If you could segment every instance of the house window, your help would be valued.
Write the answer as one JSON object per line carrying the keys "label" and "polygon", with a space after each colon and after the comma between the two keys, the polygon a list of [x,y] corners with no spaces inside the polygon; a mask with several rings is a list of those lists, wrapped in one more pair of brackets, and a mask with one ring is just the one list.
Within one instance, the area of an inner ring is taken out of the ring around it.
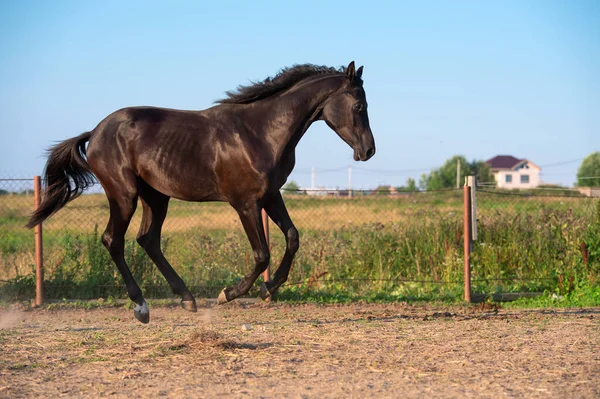
{"label": "house window", "polygon": [[530,180],[529,179],[529,175],[521,175],[520,178],[520,182],[523,184],[528,184]]}
{"label": "house window", "polygon": [[511,174],[507,174],[506,176],[505,174],[505,182],[508,183],[512,183],[512,176]]}

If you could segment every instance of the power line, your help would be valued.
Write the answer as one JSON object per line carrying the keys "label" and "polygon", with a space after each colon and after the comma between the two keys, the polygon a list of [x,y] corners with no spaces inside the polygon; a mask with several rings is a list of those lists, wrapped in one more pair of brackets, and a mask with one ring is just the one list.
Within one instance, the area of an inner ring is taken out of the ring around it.
{"label": "power line", "polygon": [[551,167],[560,166],[568,164],[582,161],[585,158],[580,158],[576,159],[568,161],[563,161],[555,163],[543,165],[540,165],[540,168],[547,168]]}
{"label": "power line", "polygon": [[[349,166],[343,166],[341,167],[324,169],[314,168],[314,172],[321,173],[329,173],[334,172],[347,171],[348,167]],[[297,169],[293,170],[293,173],[304,174],[308,174],[313,173],[313,169],[309,169]]]}
{"label": "power line", "polygon": [[372,173],[389,174],[415,173],[420,172],[430,171],[437,168],[434,167],[430,168],[408,169],[374,169],[359,167],[358,166],[354,168],[361,171]]}
{"label": "power line", "polygon": [[[384,175],[404,175],[410,173],[427,172],[437,168],[433,167],[429,168],[409,169],[377,169],[365,168],[358,166],[352,166],[353,171],[358,171],[370,173],[374,173]],[[347,171],[350,166],[343,166],[341,167],[323,169],[315,168],[316,173],[327,173],[334,172]],[[303,174],[307,174],[311,173],[311,169],[295,169],[293,173]]]}
{"label": "power line", "polygon": [[[366,168],[359,166],[353,166],[354,171],[359,171],[369,173],[374,173],[389,176],[406,176],[407,174],[423,172],[429,172],[435,169],[439,169],[440,166],[426,168],[404,169],[380,169]],[[550,168],[569,164],[577,162],[581,162],[584,158],[575,159],[542,165],[540,165],[540,168]],[[316,173],[329,173],[347,171],[349,166],[342,166],[338,167],[328,168],[323,169],[315,168]],[[311,173],[311,169],[296,169],[292,172],[300,174],[307,174]]]}

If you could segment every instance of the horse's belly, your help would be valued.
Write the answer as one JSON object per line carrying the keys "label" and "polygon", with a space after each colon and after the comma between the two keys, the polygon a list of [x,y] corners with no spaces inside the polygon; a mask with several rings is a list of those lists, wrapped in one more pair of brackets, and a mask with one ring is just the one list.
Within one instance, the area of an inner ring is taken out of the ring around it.
{"label": "horse's belly", "polygon": [[187,201],[221,201],[225,200],[217,188],[214,179],[214,175],[197,167],[195,169],[191,164],[188,171],[180,171],[176,173],[171,172],[157,168],[154,170],[147,170],[150,168],[145,168],[139,172],[140,177],[153,188],[166,195],[175,198]]}

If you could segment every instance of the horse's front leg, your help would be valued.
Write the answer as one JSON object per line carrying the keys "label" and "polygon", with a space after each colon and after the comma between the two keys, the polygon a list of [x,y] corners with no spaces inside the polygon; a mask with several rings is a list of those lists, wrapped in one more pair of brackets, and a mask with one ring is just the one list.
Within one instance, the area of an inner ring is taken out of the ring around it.
{"label": "horse's front leg", "polygon": [[254,201],[235,208],[238,213],[254,253],[255,265],[254,270],[242,278],[236,285],[224,288],[218,297],[217,301],[218,305],[227,302],[247,293],[257,279],[266,269],[270,260],[270,253],[265,236],[261,218],[261,208],[259,204]]}
{"label": "horse's front leg", "polygon": [[294,257],[299,247],[299,235],[298,231],[293,224],[283,201],[281,193],[276,193],[278,194],[265,204],[265,209],[270,217],[279,227],[285,236],[286,242],[286,250],[283,258],[271,281],[264,282],[261,286],[260,293],[261,297],[265,300],[275,294],[282,284],[287,280]]}

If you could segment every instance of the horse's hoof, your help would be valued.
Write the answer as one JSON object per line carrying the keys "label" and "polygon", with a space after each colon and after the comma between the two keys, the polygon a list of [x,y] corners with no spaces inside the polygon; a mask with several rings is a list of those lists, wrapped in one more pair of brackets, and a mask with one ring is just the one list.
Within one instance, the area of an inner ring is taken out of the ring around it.
{"label": "horse's hoof", "polygon": [[226,288],[224,288],[219,295],[217,299],[217,305],[220,305],[229,302],[229,300],[227,297],[226,292]]}
{"label": "horse's hoof", "polygon": [[149,309],[145,301],[144,301],[142,305],[136,305],[134,308],[134,315],[137,320],[144,324],[150,323],[149,322],[150,318],[149,313]]}
{"label": "horse's hoof", "polygon": [[197,312],[197,308],[196,303],[194,299],[190,300],[182,300],[181,303],[181,307],[186,310],[190,312]]}
{"label": "horse's hoof", "polygon": [[263,282],[260,287],[260,295],[263,300],[267,301],[271,301],[272,299],[272,295],[268,289],[266,285],[267,284]]}

